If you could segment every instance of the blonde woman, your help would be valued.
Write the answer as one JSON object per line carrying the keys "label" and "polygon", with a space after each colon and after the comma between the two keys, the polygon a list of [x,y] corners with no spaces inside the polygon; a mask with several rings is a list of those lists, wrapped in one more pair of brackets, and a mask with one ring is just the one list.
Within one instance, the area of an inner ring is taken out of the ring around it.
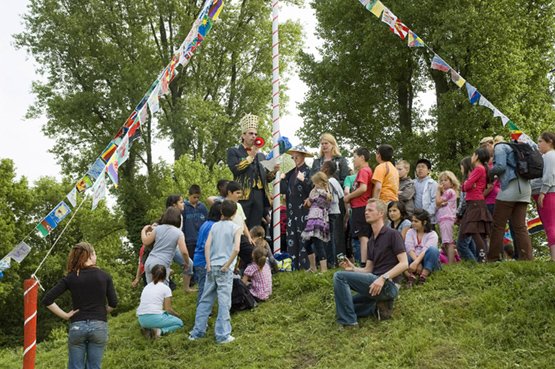
{"label": "blonde woman", "polygon": [[341,156],[337,142],[334,136],[329,133],[325,133],[320,136],[320,148],[319,157],[315,159],[312,165],[311,176],[319,172],[324,162],[329,161],[334,161],[338,169],[334,176],[340,183],[342,187],[345,179],[349,174],[349,169],[347,159]]}

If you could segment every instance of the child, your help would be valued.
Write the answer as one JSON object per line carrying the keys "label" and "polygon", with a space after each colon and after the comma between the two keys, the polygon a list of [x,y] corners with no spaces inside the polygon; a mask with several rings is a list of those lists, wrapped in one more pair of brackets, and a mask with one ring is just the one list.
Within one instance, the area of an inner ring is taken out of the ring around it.
{"label": "child", "polygon": [[221,202],[217,202],[212,205],[209,212],[207,220],[202,225],[199,230],[195,251],[194,250],[193,266],[195,279],[198,285],[197,304],[198,305],[203,294],[206,277],[206,270],[205,245],[210,231],[213,225],[221,219]]}
{"label": "child", "polygon": [[436,224],[435,214],[436,210],[435,202],[438,183],[430,177],[430,172],[432,168],[432,163],[427,159],[421,159],[417,161],[416,170],[416,177],[414,181],[415,190],[414,203],[415,208],[426,210],[430,216],[432,224]]}
{"label": "child", "polygon": [[[476,261],[476,251],[475,247],[474,242],[471,237],[463,234],[460,230],[460,224],[459,229],[457,243],[457,254],[461,256],[459,257],[464,260],[469,260]],[[460,164],[460,168],[463,180],[463,181],[467,179],[472,169],[471,157],[467,156],[461,160]],[[466,210],[466,193],[462,189],[460,196],[459,206],[457,210],[457,223],[459,224]]]}
{"label": "child", "polygon": [[266,251],[266,255],[268,263],[272,270],[277,270],[277,262],[273,255],[273,254],[269,245],[265,238],[265,229],[261,226],[254,226],[250,231],[251,238],[253,239],[255,247],[263,247]]}
{"label": "child", "polygon": [[364,213],[368,200],[372,194],[372,171],[369,167],[368,162],[371,153],[365,148],[357,148],[354,153],[353,160],[353,165],[358,172],[351,192],[344,197],[345,204],[350,204],[352,211],[352,219],[353,237],[359,238],[360,244],[361,265],[364,266],[366,262],[368,241],[370,233],[370,226],[366,222]]}
{"label": "child", "polygon": [[229,182],[229,180],[225,179],[220,179],[217,183],[217,190],[219,195],[217,196],[211,196],[207,198],[207,205],[211,207],[214,203],[218,202],[221,203],[225,198],[227,194],[226,189]]}
{"label": "child", "polygon": [[[311,177],[314,187],[310,193],[309,197],[305,202],[305,206],[309,207],[306,226],[301,235],[302,239],[306,241],[310,241],[313,246],[320,265],[321,272],[327,271],[327,261],[324,243],[330,240],[329,210],[332,198],[327,177],[323,172],[318,172]],[[310,271],[316,272],[316,260],[314,252],[309,253]]]}
{"label": "child", "polygon": [[456,218],[457,204],[457,193],[460,183],[452,171],[442,171],[439,176],[439,183],[438,190],[436,194],[436,218],[439,225],[442,243],[444,252],[447,253],[448,263],[454,263],[456,251],[453,236],[453,229]]}
{"label": "child", "polygon": [[172,332],[184,326],[179,316],[173,309],[171,303],[172,292],[170,288],[162,282],[166,279],[167,272],[165,266],[161,265],[155,265],[152,269],[153,280],[144,288],[141,294],[140,303],[136,313],[143,333],[147,337],[155,339]]}
{"label": "child", "polygon": [[269,298],[272,292],[272,274],[266,258],[266,245],[269,249],[269,246],[265,240],[261,240],[261,246],[256,246],[253,251],[252,255],[253,261],[245,270],[242,279],[245,284],[250,287],[250,292],[258,302],[265,301]]}
{"label": "child", "polygon": [[237,207],[237,211],[231,220],[241,228],[243,235],[241,239],[239,255],[239,267],[242,271],[246,266],[252,262],[252,252],[254,243],[246,223],[247,218],[239,201],[243,194],[240,184],[234,181],[229,181],[226,188],[227,194],[225,199],[233,201]]}
{"label": "child", "polygon": [[[151,252],[153,244],[149,245],[142,244],[139,251],[139,255],[137,268],[135,278],[131,284],[133,288],[136,288],[138,284],[141,279],[143,280],[143,285],[145,286],[147,285],[146,281],[146,277],[144,271],[144,262],[146,261],[145,252],[148,247]],[[145,232],[148,234],[152,233],[154,227],[158,224],[154,223],[150,226],[148,226]]]}
{"label": "child", "polygon": [[373,198],[379,198],[387,204],[391,201],[398,201],[399,183],[399,174],[395,167],[390,160],[392,160],[394,151],[392,146],[387,144],[382,144],[377,149],[375,156],[378,163],[375,169],[372,177],[373,189]]}
{"label": "child", "polygon": [[388,217],[390,221],[390,227],[400,232],[404,240],[408,231],[411,227],[411,222],[409,219],[404,206],[402,202],[398,201],[393,201],[388,204]]}
{"label": "child", "polygon": [[216,298],[218,299],[218,314],[215,325],[215,336],[217,343],[228,343],[236,340],[231,334],[230,310],[233,281],[233,270],[240,247],[241,228],[231,220],[237,211],[237,204],[230,200],[223,200],[221,208],[222,220],[213,225],[206,242],[205,251],[207,275],[203,294],[197,308],[194,327],[189,336],[189,341],[197,340],[205,335],[209,316]]}
{"label": "child", "polygon": [[462,190],[466,192],[466,199],[467,207],[462,219],[460,232],[466,235],[470,235],[475,243],[478,262],[486,262],[486,245],[485,238],[489,235],[492,222],[492,218],[485,204],[485,199],[483,194],[486,187],[488,175],[487,164],[489,160],[489,153],[486,148],[479,148],[474,153],[471,159],[473,168],[467,180],[463,183]]}
{"label": "child", "polygon": [[341,235],[339,235],[339,230],[343,230],[342,225],[338,230],[337,223],[341,216],[340,201],[342,202],[344,196],[342,188],[338,181],[334,176],[336,172],[337,167],[334,161],[325,161],[320,170],[328,177],[330,189],[332,193],[332,200],[329,213],[330,225],[330,241],[326,243],[327,264],[332,268],[334,268],[336,264],[337,246],[340,238],[344,237],[341,231]]}
{"label": "child", "polygon": [[415,188],[413,180],[407,175],[410,171],[410,163],[405,160],[401,160],[397,163],[396,167],[399,174],[399,187],[398,198],[403,204],[409,217],[412,216],[414,209],[414,204]]}
{"label": "child", "polygon": [[184,233],[189,255],[193,255],[195,250],[199,231],[201,226],[205,221],[208,214],[208,211],[205,205],[200,201],[201,191],[200,186],[194,184],[189,187],[189,196],[187,201],[184,201],[183,220],[183,225],[182,229]]}

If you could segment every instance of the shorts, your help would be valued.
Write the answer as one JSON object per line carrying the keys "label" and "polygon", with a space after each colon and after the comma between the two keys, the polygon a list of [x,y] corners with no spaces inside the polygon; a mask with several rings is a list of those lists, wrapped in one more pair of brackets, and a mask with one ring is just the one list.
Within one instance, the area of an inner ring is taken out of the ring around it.
{"label": "shorts", "polygon": [[353,236],[358,238],[363,237],[369,237],[370,233],[370,225],[366,222],[365,217],[365,207],[361,207],[357,208],[352,208],[352,220]]}

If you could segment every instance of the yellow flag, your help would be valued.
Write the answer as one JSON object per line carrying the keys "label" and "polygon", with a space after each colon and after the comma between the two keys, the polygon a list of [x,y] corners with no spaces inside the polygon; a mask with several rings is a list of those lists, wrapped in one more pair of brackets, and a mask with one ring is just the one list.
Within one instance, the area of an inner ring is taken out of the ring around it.
{"label": "yellow flag", "polygon": [[385,7],[383,3],[382,2],[378,0],[376,3],[370,10],[376,17],[380,18],[381,15]]}

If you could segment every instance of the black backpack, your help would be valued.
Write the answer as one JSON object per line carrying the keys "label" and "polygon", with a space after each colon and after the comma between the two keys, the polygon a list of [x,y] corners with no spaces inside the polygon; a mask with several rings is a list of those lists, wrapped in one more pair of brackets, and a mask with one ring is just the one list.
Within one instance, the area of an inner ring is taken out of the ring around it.
{"label": "black backpack", "polygon": [[502,143],[508,145],[513,149],[516,165],[515,171],[521,178],[531,180],[529,179],[541,178],[543,175],[543,159],[541,153],[536,149],[526,143],[514,142],[504,142]]}
{"label": "black backpack", "polygon": [[231,303],[232,301],[230,312],[234,312],[239,311],[252,309],[257,305],[256,301],[246,285],[238,278],[234,278],[233,281],[232,296]]}

